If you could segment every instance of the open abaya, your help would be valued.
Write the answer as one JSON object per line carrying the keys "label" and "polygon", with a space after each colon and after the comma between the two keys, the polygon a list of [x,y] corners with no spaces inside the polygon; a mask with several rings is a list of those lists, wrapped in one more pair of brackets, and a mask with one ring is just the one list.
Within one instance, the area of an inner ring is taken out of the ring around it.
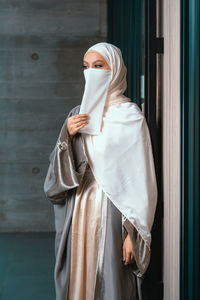
{"label": "open abaya", "polygon": [[[80,112],[80,104],[70,111],[63,125],[56,144],[50,156],[50,163],[44,185],[44,190],[49,200],[53,203],[55,218],[55,227],[56,231],[55,246],[56,263],[54,273],[56,292],[56,300],[142,300],[141,283],[150,261],[150,244],[151,238],[150,231],[155,210],[155,171],[153,167],[153,159],[148,130],[144,118],[136,105],[128,104],[134,112],[129,114],[135,120],[141,120],[140,124],[141,132],[137,129],[138,134],[142,139],[136,139],[135,145],[142,145],[142,150],[145,156],[138,168],[141,179],[149,177],[149,182],[143,182],[144,190],[140,189],[141,199],[136,188],[134,194],[130,194],[131,181],[126,181],[123,187],[123,182],[117,181],[117,190],[121,193],[112,194],[112,189],[106,189],[107,181],[102,184],[103,180],[99,171],[105,170],[97,167],[95,156],[91,134],[77,132],[70,140],[67,124],[68,118]],[[127,265],[123,263],[123,242],[128,233],[133,244],[134,262]],[[119,161],[113,162],[111,156],[107,163],[112,162],[112,170],[118,170]],[[124,108],[127,103],[117,102],[113,104],[118,113],[121,103]],[[128,174],[129,170],[123,172],[123,179]],[[126,186],[129,193],[122,193]],[[146,137],[147,142],[143,144],[143,137]],[[113,47],[104,42],[106,47]],[[97,146],[98,139],[93,140]],[[132,176],[136,183],[137,177]],[[104,127],[102,125],[101,129],[103,134]],[[139,151],[134,154],[142,155]],[[137,186],[141,187],[139,180]],[[132,118],[128,122],[132,124]]]}

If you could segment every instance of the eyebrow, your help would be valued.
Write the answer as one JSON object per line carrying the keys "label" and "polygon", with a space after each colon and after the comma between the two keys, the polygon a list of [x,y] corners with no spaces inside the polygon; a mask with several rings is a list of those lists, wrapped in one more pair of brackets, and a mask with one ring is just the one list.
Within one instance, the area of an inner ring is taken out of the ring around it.
{"label": "eyebrow", "polygon": [[[105,62],[101,60],[97,60],[92,63],[100,62],[104,62],[103,63]],[[84,60],[85,63],[89,63],[88,62]]]}

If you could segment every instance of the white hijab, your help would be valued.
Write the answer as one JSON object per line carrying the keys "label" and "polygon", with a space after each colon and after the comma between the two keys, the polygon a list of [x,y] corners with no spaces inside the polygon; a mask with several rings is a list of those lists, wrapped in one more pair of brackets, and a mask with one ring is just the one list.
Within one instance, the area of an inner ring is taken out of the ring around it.
{"label": "white hijab", "polygon": [[[97,181],[101,186],[105,193],[113,203],[120,211],[135,227],[149,248],[151,243],[151,232],[157,201],[157,185],[150,136],[147,124],[144,116],[138,105],[123,95],[127,87],[126,76],[127,70],[124,64],[120,49],[109,43],[101,42],[89,48],[86,53],[91,50],[99,52],[103,56],[110,66],[110,72],[111,76],[108,75],[109,72],[105,73],[105,81],[103,93],[96,98],[97,90],[92,92],[89,98],[83,98],[81,105],[86,104],[84,108],[91,107],[91,103],[95,98],[99,104],[103,98],[103,109],[95,112],[101,120],[101,128],[97,135],[82,132],[84,140],[85,149],[91,169]],[[92,89],[92,81],[88,80],[87,90]],[[96,76],[91,76],[95,86]],[[95,73],[104,71],[96,68]],[[109,84],[106,83],[109,79]]]}

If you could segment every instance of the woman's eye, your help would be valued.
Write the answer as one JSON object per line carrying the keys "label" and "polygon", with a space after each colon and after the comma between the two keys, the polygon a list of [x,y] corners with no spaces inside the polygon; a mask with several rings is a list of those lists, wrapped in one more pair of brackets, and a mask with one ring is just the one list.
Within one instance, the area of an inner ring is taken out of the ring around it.
{"label": "woman's eye", "polygon": [[[95,68],[100,68],[104,66],[100,64],[96,64],[95,66],[94,64]],[[83,69],[87,69],[88,67],[89,66],[83,65]]]}

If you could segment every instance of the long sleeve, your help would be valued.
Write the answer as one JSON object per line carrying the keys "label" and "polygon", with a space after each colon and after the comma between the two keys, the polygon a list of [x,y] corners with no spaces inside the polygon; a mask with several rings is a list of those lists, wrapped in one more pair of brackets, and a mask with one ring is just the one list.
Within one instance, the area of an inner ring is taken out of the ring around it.
{"label": "long sleeve", "polygon": [[125,232],[125,238],[129,233],[133,246],[133,251],[135,260],[134,265],[134,273],[139,277],[141,277],[146,271],[150,261],[150,254],[151,256],[150,249],[149,249],[139,233],[138,233],[136,229],[126,217],[122,214],[122,224],[124,228]]}
{"label": "long sleeve", "polygon": [[[74,114],[74,108],[69,113],[63,125],[58,138],[55,146],[53,150],[50,155],[49,160],[50,162],[47,174],[45,179],[44,186],[44,191],[47,197],[53,204],[57,204],[62,203],[65,201],[68,191],[69,190],[74,188],[78,186],[82,177],[82,170],[77,169],[76,158],[76,151],[74,151],[76,147],[80,147],[80,143],[73,146],[73,140],[79,135],[78,139],[80,139],[80,134],[78,133],[74,136],[71,141],[67,128],[67,124],[68,118]],[[81,152],[81,148],[77,151]]]}

